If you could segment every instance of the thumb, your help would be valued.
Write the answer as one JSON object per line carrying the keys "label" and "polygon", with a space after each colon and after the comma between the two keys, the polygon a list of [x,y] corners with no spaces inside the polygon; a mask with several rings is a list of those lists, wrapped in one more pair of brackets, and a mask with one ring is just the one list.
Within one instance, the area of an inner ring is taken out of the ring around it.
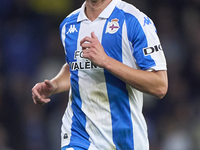
{"label": "thumb", "polygon": [[94,30],[91,34],[91,37],[97,39],[98,39],[94,32]]}
{"label": "thumb", "polygon": [[50,88],[54,87],[53,86],[52,84],[49,80],[45,79],[47,80],[44,80],[44,83]]}

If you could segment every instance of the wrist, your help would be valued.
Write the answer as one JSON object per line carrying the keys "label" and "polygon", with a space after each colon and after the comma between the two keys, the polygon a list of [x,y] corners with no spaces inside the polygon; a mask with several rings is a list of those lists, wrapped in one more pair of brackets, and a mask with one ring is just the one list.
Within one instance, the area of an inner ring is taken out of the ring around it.
{"label": "wrist", "polygon": [[112,58],[108,56],[109,57],[105,57],[107,58],[103,61],[103,68],[109,71],[110,69],[111,71],[112,65],[112,59],[114,58]]}
{"label": "wrist", "polygon": [[53,90],[52,88],[52,94],[56,94],[57,92],[58,86],[56,80],[52,80],[54,79],[50,80],[50,81],[52,85]]}

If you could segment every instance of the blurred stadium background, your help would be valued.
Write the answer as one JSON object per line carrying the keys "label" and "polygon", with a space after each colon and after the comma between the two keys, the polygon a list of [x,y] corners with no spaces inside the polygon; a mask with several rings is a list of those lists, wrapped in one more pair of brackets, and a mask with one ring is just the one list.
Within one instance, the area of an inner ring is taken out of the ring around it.
{"label": "blurred stadium background", "polygon": [[[81,6],[83,0],[0,0],[0,150],[58,150],[60,147],[60,133],[61,119],[66,106],[66,100],[69,94],[65,93],[52,96],[52,102],[44,106],[37,106],[33,104],[31,96],[31,89],[36,82],[40,82],[46,79],[50,79],[58,72],[65,61],[64,51],[60,41],[59,32],[59,25],[64,18],[72,11]],[[200,150],[200,52],[200,0],[125,0],[133,4],[148,15],[155,23],[166,57],[168,65],[169,85],[169,89],[167,94],[163,100],[157,100],[149,95],[145,95],[144,108],[144,112],[148,127],[150,146],[150,150]]]}

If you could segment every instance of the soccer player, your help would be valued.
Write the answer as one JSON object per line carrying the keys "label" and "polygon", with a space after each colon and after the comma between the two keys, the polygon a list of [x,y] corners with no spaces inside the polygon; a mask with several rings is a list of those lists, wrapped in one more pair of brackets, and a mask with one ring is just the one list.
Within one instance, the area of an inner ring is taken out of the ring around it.
{"label": "soccer player", "polygon": [[143,93],[148,93],[160,99],[164,97],[168,88],[168,84],[166,62],[164,54],[152,20],[133,6],[121,0],[86,0],[80,9],[76,10],[64,19],[60,26],[60,36],[65,50],[66,58],[66,64],[64,64],[57,76],[50,80],[46,80],[35,85],[32,90],[33,101],[37,104],[45,104],[51,101],[49,96],[53,94],[65,91],[70,91],[68,104],[62,120],[61,138],[62,142],[62,150],[148,150],[149,146],[146,123],[142,113],[143,99]]}

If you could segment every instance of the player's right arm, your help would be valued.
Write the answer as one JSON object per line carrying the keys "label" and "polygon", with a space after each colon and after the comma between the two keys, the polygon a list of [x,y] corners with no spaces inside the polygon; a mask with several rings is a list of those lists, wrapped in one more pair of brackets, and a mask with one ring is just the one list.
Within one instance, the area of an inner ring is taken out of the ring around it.
{"label": "player's right arm", "polygon": [[44,82],[38,83],[32,88],[32,97],[35,104],[42,104],[42,105],[47,103],[50,102],[50,98],[49,97],[53,94],[59,93],[67,91],[69,91],[71,85],[70,82],[70,75],[69,66],[66,62],[66,64],[64,64],[60,71],[54,78],[49,81],[50,80],[44,80]]}

